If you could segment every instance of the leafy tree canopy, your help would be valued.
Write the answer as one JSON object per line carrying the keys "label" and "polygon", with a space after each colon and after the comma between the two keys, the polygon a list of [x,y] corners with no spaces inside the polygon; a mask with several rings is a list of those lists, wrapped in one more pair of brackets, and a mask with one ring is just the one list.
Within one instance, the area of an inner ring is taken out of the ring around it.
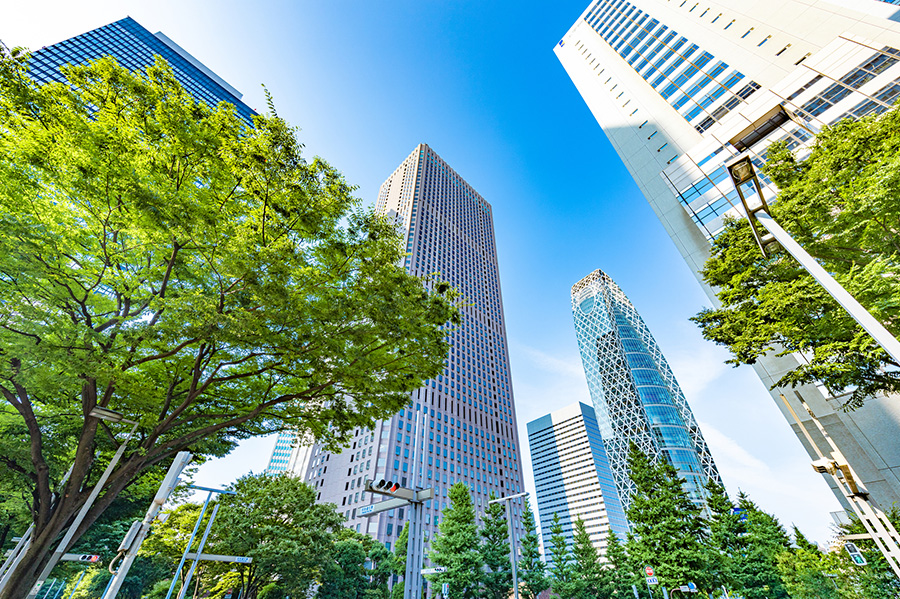
{"label": "leafy tree canopy", "polygon": [[[212,108],[193,100],[161,59],[143,72],[130,73],[110,59],[63,69],[70,83],[34,84],[26,75],[23,60],[4,54],[0,62],[0,334],[0,463],[28,489],[36,537],[11,587],[29,589],[51,546],[90,493],[123,432],[123,425],[109,425],[87,415],[96,405],[111,408],[139,422],[137,435],[79,530],[79,535],[145,470],[164,466],[179,450],[188,449],[200,456],[224,456],[240,439],[290,427],[335,447],[348,431],[394,414],[424,380],[438,374],[447,351],[444,325],[458,322],[453,290],[435,281],[434,291],[399,266],[403,249],[393,224],[362,209],[341,174],[320,158],[305,158],[295,130],[275,115],[257,117],[248,128],[227,103]],[[54,507],[51,500],[56,484],[71,463],[74,470]]]}
{"label": "leafy tree canopy", "polygon": [[[880,116],[841,121],[821,131],[809,156],[801,161],[782,142],[770,145],[764,171],[781,190],[771,208],[774,218],[893,334],[900,334],[900,277],[896,276],[900,250],[900,112],[894,109]],[[722,307],[704,310],[694,318],[707,338],[730,348],[733,364],[751,364],[769,352],[783,353],[802,352],[809,360],[786,373],[775,385],[787,386],[821,381],[836,394],[852,389],[846,405],[854,408],[874,393],[900,391],[900,371],[884,350],[781,248],[775,248],[766,259],[758,250],[745,220],[730,220],[712,246],[712,254],[702,272],[705,281],[715,287]]]}
{"label": "leafy tree canopy", "polygon": [[[487,568],[484,574],[484,582],[483,595],[484,599],[508,599],[512,585],[510,554],[510,548],[508,540],[508,524],[505,509],[501,502],[487,505],[482,521],[482,528],[480,532],[482,538],[481,551],[483,560]],[[491,500],[496,499],[493,490],[490,495]]]}

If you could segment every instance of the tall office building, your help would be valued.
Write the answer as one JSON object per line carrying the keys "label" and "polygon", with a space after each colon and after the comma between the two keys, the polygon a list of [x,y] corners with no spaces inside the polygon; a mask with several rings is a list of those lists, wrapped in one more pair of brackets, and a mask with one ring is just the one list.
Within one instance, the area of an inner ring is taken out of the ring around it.
{"label": "tall office building", "polygon": [[[900,10],[889,3],[867,0],[757,0],[751,3],[736,1],[594,0],[554,48],[559,59],[691,270],[697,275],[709,255],[709,241],[722,229],[725,216],[740,215],[739,202],[723,164],[743,151],[749,154],[757,167],[762,166],[769,143],[782,139],[802,154],[818,130],[838,120],[885,112],[900,95]],[[841,410],[842,399],[808,384],[799,390],[878,502],[886,506],[900,500],[900,401],[896,398],[871,398],[863,408],[850,413]],[[790,389],[772,388],[771,395],[809,453],[815,456],[780,397],[783,393],[822,447],[826,446]],[[754,368],[769,389],[803,356],[763,357]],[[766,196],[772,199],[776,190],[763,175]],[[713,302],[715,292],[702,285]]]}
{"label": "tall office building", "polygon": [[576,334],[588,385],[613,478],[622,505],[627,510],[634,492],[627,462],[631,444],[635,445],[653,460],[666,459],[685,480],[685,488],[692,501],[701,507],[705,505],[705,483],[710,479],[722,484],[714,461],[691,410],[668,364],[649,330],[634,307],[623,292],[608,275],[598,269],[573,286],[571,295]]}
{"label": "tall office building", "polygon": [[243,95],[160,31],[153,35],[129,16],[120,20],[55,44],[33,51],[29,63],[29,74],[40,83],[65,80],[60,70],[60,66],[83,64],[104,56],[112,56],[121,65],[133,71],[142,70],[153,64],[156,55],[160,56],[171,65],[175,77],[195,99],[213,107],[223,101],[233,104],[237,114],[250,125],[255,112],[240,100]]}
{"label": "tall office building", "polygon": [[[436,498],[425,504],[425,547],[438,529],[450,486],[461,481],[469,486],[477,513],[483,514],[491,492],[500,497],[522,491],[523,480],[491,210],[491,206],[426,144],[419,145],[381,186],[375,211],[394,219],[402,233],[406,250],[405,267],[414,275],[447,281],[462,292],[462,325],[447,332],[451,347],[442,374],[411,394],[409,404],[394,417],[377,423],[372,430],[357,430],[350,447],[340,453],[329,453],[319,446],[313,446],[308,467],[291,471],[317,488],[319,501],[335,503],[347,519],[347,525],[389,545],[395,542],[406,520],[402,507],[366,519],[358,509],[382,500],[363,491],[365,480],[393,480],[405,486],[434,487]],[[521,498],[513,501],[515,523],[521,533]]]}
{"label": "tall office building", "polygon": [[568,547],[573,545],[575,521],[580,518],[584,523],[593,545],[605,561],[607,541],[611,531],[623,542],[629,527],[619,499],[602,440],[594,409],[588,405],[578,402],[529,422],[527,427],[536,491],[536,497],[545,556],[548,565],[552,565],[552,555],[547,551],[554,514],[558,514]]}

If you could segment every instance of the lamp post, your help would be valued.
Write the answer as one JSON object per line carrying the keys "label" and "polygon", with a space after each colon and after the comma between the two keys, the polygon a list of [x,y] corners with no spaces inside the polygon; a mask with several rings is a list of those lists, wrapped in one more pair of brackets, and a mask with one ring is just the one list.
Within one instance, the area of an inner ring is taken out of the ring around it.
{"label": "lamp post", "polygon": [[119,446],[111,461],[92,490],[84,504],[67,530],[63,538],[51,556],[38,578],[37,582],[28,595],[29,599],[35,597],[43,583],[49,576],[52,570],[62,557],[72,540],[78,527],[86,516],[112,472],[124,453],[126,447],[136,431],[139,423],[125,418],[121,413],[106,408],[95,406],[87,416],[115,423],[121,422],[134,425],[124,440]]}
{"label": "lamp post", "polygon": [[[745,153],[728,163],[726,168],[740,198],[756,241],[763,256],[767,256],[766,247],[776,241],[801,264],[801,265],[874,339],[896,362],[900,365],[900,342],[807,253],[772,217],[750,156]],[[868,492],[838,447],[801,396],[795,391],[798,399],[830,446],[831,452],[820,450],[783,394],[782,399],[808,441],[819,457],[812,465],[817,472],[830,474],[867,530],[867,537],[873,540],[898,578],[900,578],[900,536],[881,509],[869,497]],[[756,192],[756,201],[752,203],[744,193],[743,186],[751,182]],[[763,235],[757,228],[758,224],[768,233]]]}
{"label": "lamp post", "polygon": [[510,495],[489,501],[488,504],[503,502],[508,522],[510,534],[512,574],[514,598],[519,599],[519,592],[517,574],[517,541],[510,502],[514,499],[528,496],[529,492],[523,492],[514,495]]}
{"label": "lamp post", "polygon": [[[854,298],[807,252],[772,218],[753,164],[749,155],[743,154],[725,166],[742,203],[754,237],[764,257],[767,256],[766,247],[776,241],[798,261],[801,265],[874,339],[891,357],[896,363],[900,364],[900,342]],[[757,201],[752,204],[744,194],[743,186],[751,182],[755,188]],[[762,234],[756,226],[762,226],[769,234]]]}

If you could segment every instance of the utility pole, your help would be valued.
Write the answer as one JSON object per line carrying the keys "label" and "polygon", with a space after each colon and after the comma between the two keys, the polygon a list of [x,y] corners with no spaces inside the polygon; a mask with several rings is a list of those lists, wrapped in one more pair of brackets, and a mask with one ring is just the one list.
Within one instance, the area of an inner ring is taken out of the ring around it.
{"label": "utility pole", "polygon": [[822,451],[813,439],[783,394],[781,398],[811,446],[819,458],[811,463],[817,472],[830,475],[866,529],[868,534],[864,536],[873,540],[897,577],[900,578],[900,536],[888,518],[875,502],[869,498],[869,493],[860,480],[835,443],[800,394],[794,391],[802,407],[806,410],[831,449],[828,453]]}

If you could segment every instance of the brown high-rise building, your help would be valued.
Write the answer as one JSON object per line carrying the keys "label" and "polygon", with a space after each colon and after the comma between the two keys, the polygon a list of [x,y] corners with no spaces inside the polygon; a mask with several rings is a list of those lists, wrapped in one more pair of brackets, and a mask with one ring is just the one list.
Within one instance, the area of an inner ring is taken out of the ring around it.
{"label": "brown high-rise building", "polygon": [[[405,486],[434,487],[436,498],[425,504],[425,548],[438,529],[450,486],[460,481],[469,485],[477,514],[483,514],[491,491],[499,497],[523,491],[523,480],[491,207],[478,193],[427,145],[419,145],[381,186],[376,205],[377,212],[395,219],[406,240],[405,266],[411,274],[448,281],[463,294],[461,326],[447,331],[451,348],[442,374],[411,394],[409,404],[394,417],[380,422],[371,430],[357,430],[351,446],[341,453],[330,453],[315,445],[312,449],[289,446],[290,435],[281,436],[269,471],[290,470],[317,488],[320,502],[335,503],[347,518],[347,525],[392,546],[409,516],[404,509],[396,509],[368,518],[359,514],[360,508],[382,500],[363,491],[365,480],[391,479]],[[513,500],[516,526],[520,526],[521,498]]]}

